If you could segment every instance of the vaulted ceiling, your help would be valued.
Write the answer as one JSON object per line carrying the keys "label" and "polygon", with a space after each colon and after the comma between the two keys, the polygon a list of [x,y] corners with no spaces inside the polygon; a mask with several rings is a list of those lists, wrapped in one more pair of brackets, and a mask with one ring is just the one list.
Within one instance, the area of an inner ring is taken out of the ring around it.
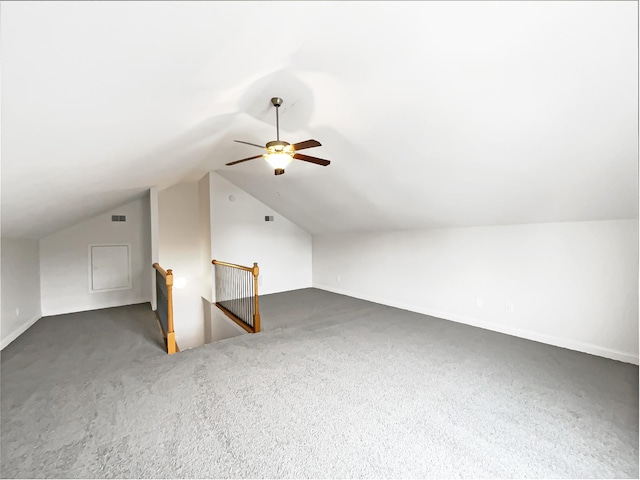
{"label": "vaulted ceiling", "polygon": [[[169,2],[3,2],[0,6],[2,115],[1,176],[2,236],[38,238],[141,195],[151,186],[165,187],[215,171],[312,233],[630,218],[638,216],[638,3],[621,1],[513,2],[476,1],[342,2]],[[296,161],[279,177],[260,159],[229,167],[224,163],[261,153],[257,148],[232,142],[237,139],[259,144],[275,139],[275,111],[269,100],[275,95],[285,99],[280,111],[280,137],[292,143],[312,138],[324,145],[304,152],[333,162],[327,168]]]}

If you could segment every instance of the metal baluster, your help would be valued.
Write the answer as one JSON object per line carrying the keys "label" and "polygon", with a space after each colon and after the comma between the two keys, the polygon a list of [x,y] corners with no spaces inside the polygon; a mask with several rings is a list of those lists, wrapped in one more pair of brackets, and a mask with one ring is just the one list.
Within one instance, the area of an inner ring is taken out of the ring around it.
{"label": "metal baluster", "polygon": [[244,298],[244,271],[242,270],[240,271],[239,272],[240,276],[239,281],[239,285],[241,289],[241,313],[243,321],[246,323],[245,307]]}
{"label": "metal baluster", "polygon": [[249,272],[245,272],[244,278],[245,298],[245,315],[247,319],[247,320],[251,325],[253,328],[253,323],[249,310],[249,298],[248,300],[249,293],[247,288],[248,284],[247,279],[248,281]]}
{"label": "metal baluster", "polygon": [[253,276],[252,272],[247,272],[247,288],[248,292],[247,296],[248,306],[248,316],[251,320],[252,325],[255,329],[253,314]]}
{"label": "metal baluster", "polygon": [[251,273],[248,280],[249,280],[250,300],[250,314],[253,322],[254,313],[255,315],[254,308],[254,298],[255,294],[253,286],[253,273]]}
{"label": "metal baluster", "polygon": [[238,283],[238,269],[233,269],[234,275],[233,283],[234,293],[234,313],[237,315],[239,312],[239,303],[238,298],[239,300]]}
{"label": "metal baluster", "polygon": [[238,289],[238,284],[237,282],[238,270],[234,268],[233,273],[234,273],[233,277],[234,299],[234,312],[237,316],[238,312],[238,296],[239,298]]}

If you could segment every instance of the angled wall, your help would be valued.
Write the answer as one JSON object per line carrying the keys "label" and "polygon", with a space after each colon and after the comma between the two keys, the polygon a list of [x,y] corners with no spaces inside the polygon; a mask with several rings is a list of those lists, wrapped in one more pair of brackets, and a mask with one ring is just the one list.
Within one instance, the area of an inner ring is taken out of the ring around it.
{"label": "angled wall", "polygon": [[638,363],[638,220],[607,221],[517,225],[451,229],[439,229],[341,235],[321,235],[313,238],[313,268],[314,286],[343,294],[563,347],[632,363]]}
{"label": "angled wall", "polygon": [[[312,281],[312,238],[309,233],[213,171],[210,175],[211,189],[211,248],[212,258],[227,262],[250,266],[255,262],[259,263],[260,273],[260,295],[311,287]],[[265,221],[266,216],[272,216],[274,221]]]}
{"label": "angled wall", "polygon": [[41,317],[40,270],[39,245],[38,240],[1,238],[1,287],[2,315],[0,325],[0,349],[4,348],[30,327]]}
{"label": "angled wall", "polygon": [[[151,284],[149,272],[151,261],[150,232],[150,214],[149,197],[145,196],[75,225],[40,239],[40,279],[43,316],[53,315],[147,302],[151,302]],[[112,291],[90,292],[89,246],[93,244],[126,244],[130,246],[131,269],[131,288]],[[112,222],[112,215],[126,215],[126,222]]]}

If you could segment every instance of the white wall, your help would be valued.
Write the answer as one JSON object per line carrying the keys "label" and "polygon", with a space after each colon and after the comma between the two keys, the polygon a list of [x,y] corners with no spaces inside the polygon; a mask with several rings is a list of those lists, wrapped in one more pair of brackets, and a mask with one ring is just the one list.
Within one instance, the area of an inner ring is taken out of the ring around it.
{"label": "white wall", "polygon": [[245,330],[226,316],[220,309],[210,302],[203,299],[203,306],[205,314],[205,343],[210,343],[241,335],[248,334]]}
{"label": "white wall", "polygon": [[380,303],[631,363],[638,363],[638,220],[537,224],[453,229],[439,229],[360,234],[315,236],[313,242],[313,283],[316,287]]}
{"label": "white wall", "polygon": [[39,245],[37,240],[1,238],[1,281],[2,315],[0,323],[0,349],[4,348],[37,321],[41,316],[40,271]]}
{"label": "white wall", "polygon": [[[212,259],[249,266],[257,261],[260,269],[260,295],[310,287],[312,283],[312,239],[310,234],[216,173],[210,173],[211,191],[211,241]],[[274,222],[265,222],[265,216],[274,216]]]}
{"label": "white wall", "polygon": [[[151,264],[159,263],[159,220],[158,191],[157,187],[150,187],[149,194],[150,218],[150,233],[151,255]],[[151,277],[151,306],[154,311],[157,310],[156,276],[156,271],[154,268],[150,268],[149,273]]]}
{"label": "white wall", "polygon": [[[149,197],[144,197],[116,208],[66,229],[40,239],[40,277],[42,308],[42,315],[52,315],[139,303],[151,301],[151,283],[149,273],[151,263]],[[89,293],[89,244],[109,244],[125,243],[131,245],[132,289],[111,291],[93,293]],[[126,222],[111,222],[111,215],[126,215]]]}
{"label": "white wall", "polygon": [[199,182],[198,186],[199,210],[199,244],[201,271],[201,296],[209,302],[213,302],[213,292],[211,244],[211,190],[210,175],[208,172]]}
{"label": "white wall", "polygon": [[202,272],[199,238],[200,231],[199,222],[199,182],[188,182],[179,184],[158,192],[159,222],[159,263],[164,269],[173,269],[174,279],[173,295],[174,325],[177,343],[182,351],[204,344],[204,321],[201,292]]}

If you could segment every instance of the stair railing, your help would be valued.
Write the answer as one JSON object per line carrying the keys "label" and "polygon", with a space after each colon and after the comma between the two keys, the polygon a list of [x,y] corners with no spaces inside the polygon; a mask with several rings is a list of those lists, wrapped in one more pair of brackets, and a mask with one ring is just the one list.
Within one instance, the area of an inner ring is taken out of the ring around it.
{"label": "stair railing", "polygon": [[173,278],[173,273],[171,269],[165,271],[157,262],[152,265],[156,271],[156,286],[157,306],[156,315],[158,319],[161,331],[166,344],[167,354],[173,354],[179,350],[176,344],[175,337],[173,313],[173,300],[172,296]]}
{"label": "stair railing", "polygon": [[212,260],[215,271],[215,286],[216,300],[215,305],[230,318],[249,333],[257,333],[261,331],[258,296],[258,284],[259,268],[256,262],[252,267],[243,266],[230,263]]}

